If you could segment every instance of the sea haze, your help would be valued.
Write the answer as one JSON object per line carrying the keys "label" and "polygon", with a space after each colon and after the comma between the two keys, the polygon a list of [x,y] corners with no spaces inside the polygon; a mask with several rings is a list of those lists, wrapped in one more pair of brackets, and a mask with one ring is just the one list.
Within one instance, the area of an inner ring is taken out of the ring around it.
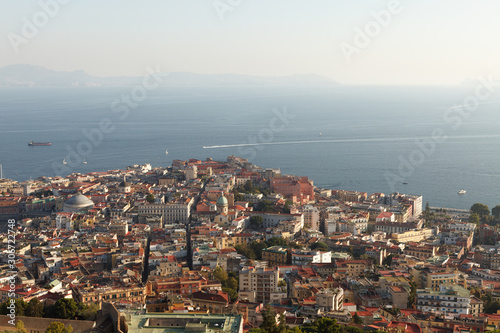
{"label": "sea haze", "polygon": [[[420,194],[433,206],[469,209],[474,202],[482,202],[492,207],[500,203],[500,138],[499,93],[492,96],[458,126],[446,121],[444,116],[450,107],[460,104],[474,91],[473,87],[394,87],[348,86],[279,88],[275,87],[162,87],[150,92],[149,96],[120,120],[121,113],[114,113],[111,106],[114,101],[130,93],[132,86],[119,87],[71,88],[28,87],[0,89],[0,159],[5,177],[20,181],[44,175],[53,176],[61,171],[63,159],[82,142],[89,142],[83,132],[98,129],[101,119],[110,118],[114,131],[104,134],[101,143],[93,144],[91,153],[86,156],[87,165],[67,163],[75,173],[124,168],[128,165],[148,162],[155,166],[169,166],[173,159],[204,158],[224,159],[232,154],[251,159],[254,164],[281,169],[283,173],[307,176],[319,187],[389,193],[393,190],[410,194]],[[435,146],[433,153],[425,156],[421,164],[412,170],[399,171],[401,161],[420,155],[417,140],[429,139],[434,130],[442,131],[448,138]],[[29,140],[53,142],[51,147],[28,147]],[[276,113],[285,110],[290,116],[285,124]],[[391,186],[387,176],[398,177]],[[457,195],[459,189],[466,189],[467,195]]]}

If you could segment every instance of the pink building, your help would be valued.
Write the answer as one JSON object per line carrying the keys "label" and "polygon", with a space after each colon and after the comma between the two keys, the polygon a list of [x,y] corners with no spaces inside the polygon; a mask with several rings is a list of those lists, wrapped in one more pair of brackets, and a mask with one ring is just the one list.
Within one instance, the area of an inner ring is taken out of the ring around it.
{"label": "pink building", "polygon": [[271,183],[271,189],[277,193],[284,195],[286,197],[290,197],[294,202],[305,203],[309,202],[314,200],[314,189],[313,182],[306,177],[297,177],[280,177],[272,178]]}

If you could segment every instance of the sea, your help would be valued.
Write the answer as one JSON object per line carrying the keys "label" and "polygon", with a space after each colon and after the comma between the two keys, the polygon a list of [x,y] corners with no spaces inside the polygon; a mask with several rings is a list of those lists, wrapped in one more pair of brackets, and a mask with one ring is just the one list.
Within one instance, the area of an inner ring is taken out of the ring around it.
{"label": "sea", "polygon": [[[39,177],[120,169],[135,164],[151,163],[153,167],[171,165],[172,160],[190,158],[224,160],[230,155],[239,156],[265,168],[280,168],[282,173],[309,177],[318,187],[368,192],[399,193],[419,195],[433,207],[468,209],[476,202],[487,204],[490,208],[500,203],[500,92],[478,85],[468,86],[343,86],[317,87],[203,87],[161,87],[149,91],[133,86],[111,87],[22,87],[0,89],[0,160],[4,177],[22,181]],[[52,142],[51,146],[28,147],[30,140]],[[462,188],[467,194],[457,194]]]}

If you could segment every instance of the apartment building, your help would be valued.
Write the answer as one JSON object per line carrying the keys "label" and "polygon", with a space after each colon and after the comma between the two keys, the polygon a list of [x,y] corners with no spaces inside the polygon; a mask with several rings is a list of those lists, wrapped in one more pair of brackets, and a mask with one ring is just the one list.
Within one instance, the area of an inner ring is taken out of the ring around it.
{"label": "apartment building", "polygon": [[463,314],[470,314],[471,306],[470,292],[461,286],[449,283],[445,284],[442,284],[437,291],[429,288],[417,290],[417,301],[416,305],[417,309],[425,312],[445,314],[451,316],[457,317]]}
{"label": "apartment building", "polygon": [[185,199],[181,199],[174,202],[164,203],[156,203],[139,205],[138,210],[139,214],[162,214],[164,217],[164,223],[185,223],[188,219],[190,215],[190,210],[194,200],[193,198],[187,198]]}
{"label": "apartment building", "polygon": [[139,284],[125,287],[102,286],[96,288],[92,286],[73,289],[73,294],[76,301],[86,303],[98,303],[101,301],[114,302],[125,301],[139,303],[143,304],[146,296],[146,287]]}
{"label": "apartment building", "polygon": [[331,251],[324,252],[320,251],[312,251],[293,249],[291,257],[292,261],[292,265],[305,266],[315,263],[331,263]]}
{"label": "apartment building", "polygon": [[417,266],[410,272],[413,277],[419,288],[427,288],[431,290],[438,291],[441,285],[446,284],[458,284],[458,276],[457,272],[446,269],[441,269],[437,270],[429,267],[421,267]]}
{"label": "apartment building", "polygon": [[291,250],[289,249],[278,246],[273,246],[262,250],[262,260],[267,261],[270,267],[274,266],[285,265],[290,264],[291,260]]}
{"label": "apartment building", "polygon": [[316,303],[317,307],[322,308],[328,311],[343,311],[344,295],[344,291],[341,287],[334,289],[325,289],[317,293],[316,294]]}
{"label": "apartment building", "polygon": [[302,208],[302,212],[304,216],[304,228],[310,230],[315,230],[315,231],[319,230],[320,214],[320,213],[317,207],[307,205]]}
{"label": "apartment building", "polygon": [[239,286],[240,290],[239,293],[240,299],[247,299],[251,302],[260,302],[266,304],[270,303],[271,299],[271,294],[279,292],[278,286],[279,272],[277,268],[259,267],[260,268],[251,267],[247,267],[240,271],[239,280]]}

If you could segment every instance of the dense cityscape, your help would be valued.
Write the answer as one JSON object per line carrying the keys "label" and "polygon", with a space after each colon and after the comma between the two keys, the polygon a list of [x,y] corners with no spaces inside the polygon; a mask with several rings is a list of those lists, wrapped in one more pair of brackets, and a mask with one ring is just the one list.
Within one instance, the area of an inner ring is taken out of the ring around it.
{"label": "dense cityscape", "polygon": [[419,194],[373,193],[319,188],[305,175],[283,175],[279,168],[264,169],[236,156],[229,156],[226,161],[190,159],[186,161],[174,160],[169,167],[153,167],[149,164],[131,166],[124,170],[71,174],[65,177],[44,177],[22,182],[0,178],[1,264],[0,287],[0,329],[13,329],[9,322],[14,314],[18,331],[26,328],[31,332],[45,332],[52,325],[60,325],[60,331],[89,332],[360,332],[364,331],[461,333],[497,330],[500,322],[500,249],[497,245],[500,205],[490,209],[479,203],[472,206],[470,211],[430,207]]}

